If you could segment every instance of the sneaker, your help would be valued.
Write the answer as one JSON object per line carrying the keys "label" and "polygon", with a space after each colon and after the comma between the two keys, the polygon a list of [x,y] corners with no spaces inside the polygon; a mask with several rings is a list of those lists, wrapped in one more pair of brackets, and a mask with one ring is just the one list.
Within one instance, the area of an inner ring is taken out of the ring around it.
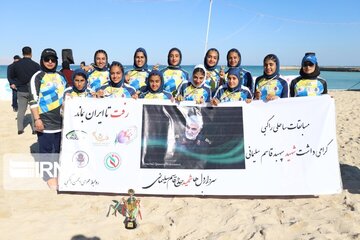
{"label": "sneaker", "polygon": [[18,135],[20,135],[24,133],[23,129],[22,131],[21,129],[19,132],[18,130]]}
{"label": "sneaker", "polygon": [[17,112],[19,110],[17,108],[13,108],[13,112]]}

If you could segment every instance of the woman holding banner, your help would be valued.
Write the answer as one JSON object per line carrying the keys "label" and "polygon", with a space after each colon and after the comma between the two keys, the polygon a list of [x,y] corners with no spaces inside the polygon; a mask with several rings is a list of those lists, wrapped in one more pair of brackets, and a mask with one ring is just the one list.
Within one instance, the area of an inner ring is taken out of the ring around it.
{"label": "woman holding banner", "polygon": [[300,76],[292,80],[290,87],[290,97],[313,96],[318,96],[323,94],[327,94],[327,83],[325,79],[319,77],[320,72],[317,60],[315,53],[306,53],[302,60],[300,72]]}

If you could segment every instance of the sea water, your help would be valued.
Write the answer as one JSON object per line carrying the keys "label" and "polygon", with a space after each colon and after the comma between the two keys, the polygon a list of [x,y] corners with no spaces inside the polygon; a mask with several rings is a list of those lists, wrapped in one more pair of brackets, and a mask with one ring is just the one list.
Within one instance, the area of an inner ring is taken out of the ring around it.
{"label": "sea water", "polygon": [[[360,72],[346,72],[326,71],[322,71],[320,76],[326,80],[328,85],[328,89],[346,90],[349,89],[356,90],[360,89]],[[259,76],[263,74],[263,66],[243,66],[244,69],[250,71],[253,77]],[[0,81],[5,81],[7,78],[7,65],[0,65]],[[295,76],[299,75],[299,70],[281,70],[281,75],[285,76],[289,75],[293,75]],[[190,75],[195,65],[182,65],[183,69],[186,70]],[[129,70],[133,67],[130,65],[124,65],[125,71]],[[79,67],[78,65],[71,65],[71,69],[75,69]],[[167,66],[160,66],[160,70],[161,69]],[[58,69],[59,71],[61,67],[59,65]]]}

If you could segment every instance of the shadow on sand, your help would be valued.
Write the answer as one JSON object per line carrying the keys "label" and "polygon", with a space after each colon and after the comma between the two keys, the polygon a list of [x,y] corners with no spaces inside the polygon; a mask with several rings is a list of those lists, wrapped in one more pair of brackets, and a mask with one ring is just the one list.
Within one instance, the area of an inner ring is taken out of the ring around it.
{"label": "shadow on sand", "polygon": [[71,238],[71,240],[100,240],[100,238],[95,236],[96,237],[87,237],[81,234],[77,235],[76,235]]}
{"label": "shadow on sand", "polygon": [[343,184],[343,188],[348,190],[348,192],[355,194],[360,194],[360,170],[358,167],[345,164],[340,164],[341,175]]}

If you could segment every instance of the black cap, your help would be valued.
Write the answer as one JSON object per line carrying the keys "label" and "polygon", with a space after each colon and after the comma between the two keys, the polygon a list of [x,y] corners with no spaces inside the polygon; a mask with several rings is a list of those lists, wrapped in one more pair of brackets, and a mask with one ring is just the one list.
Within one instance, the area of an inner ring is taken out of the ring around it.
{"label": "black cap", "polygon": [[46,48],[48,49],[44,49],[41,55],[41,57],[42,59],[46,57],[55,57],[53,58],[58,59],[56,51],[50,48]]}
{"label": "black cap", "polygon": [[21,59],[19,55],[15,55],[13,58],[14,60],[18,60]]}

